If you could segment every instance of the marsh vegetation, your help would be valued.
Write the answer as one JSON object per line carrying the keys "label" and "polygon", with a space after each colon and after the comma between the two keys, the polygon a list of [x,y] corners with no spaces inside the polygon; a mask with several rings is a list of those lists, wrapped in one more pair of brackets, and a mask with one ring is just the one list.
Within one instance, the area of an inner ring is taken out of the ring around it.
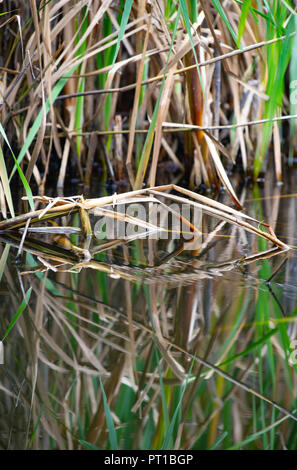
{"label": "marsh vegetation", "polygon": [[1,301],[0,336],[4,359],[0,369],[0,447],[11,449],[297,449],[296,366],[297,269],[296,250],[296,182],[297,30],[295,1],[141,0],[67,0],[27,1],[9,0],[1,2],[0,31],[0,291]]}

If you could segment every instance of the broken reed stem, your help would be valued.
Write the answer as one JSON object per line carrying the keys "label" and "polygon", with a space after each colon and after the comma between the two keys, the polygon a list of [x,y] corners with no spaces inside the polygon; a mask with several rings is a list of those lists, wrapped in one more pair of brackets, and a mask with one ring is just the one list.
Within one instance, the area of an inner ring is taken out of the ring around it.
{"label": "broken reed stem", "polygon": [[62,206],[58,208],[53,208],[48,210],[45,215],[40,218],[39,217],[44,211],[43,209],[26,213],[11,219],[5,220],[0,222],[0,232],[10,230],[14,230],[18,228],[23,227],[26,223],[28,219],[31,219],[31,224],[60,216],[66,215],[74,211],[79,210],[79,207],[74,203],[70,203]]}
{"label": "broken reed stem", "polygon": [[[153,194],[182,203],[187,203],[215,217],[243,228],[246,230],[264,238],[281,248],[285,250],[290,248],[286,244],[279,240],[273,232],[270,226],[232,208],[201,195],[172,184],[162,186],[142,189],[121,194],[117,194],[94,199],[83,199],[83,197],[76,196],[77,201],[73,202],[74,198],[70,198],[68,203],[67,198],[61,199],[55,197],[55,203],[58,207],[52,207],[53,202],[48,198],[37,196],[34,199],[40,202],[47,203],[48,208],[30,212],[11,219],[0,222],[0,231],[13,230],[24,226],[29,218],[33,223],[60,216],[70,214],[71,212],[80,210],[81,215],[85,215],[87,211],[99,207],[112,205],[113,207],[118,203],[127,199],[136,197],[140,203],[142,199],[140,196],[147,194]],[[253,222],[268,228],[269,233],[265,232],[245,221],[242,218],[248,219]],[[180,196],[169,194],[163,191],[169,191],[173,190],[200,202],[195,202]],[[86,231],[90,234],[90,226]],[[85,216],[83,222],[83,226],[85,222]]]}

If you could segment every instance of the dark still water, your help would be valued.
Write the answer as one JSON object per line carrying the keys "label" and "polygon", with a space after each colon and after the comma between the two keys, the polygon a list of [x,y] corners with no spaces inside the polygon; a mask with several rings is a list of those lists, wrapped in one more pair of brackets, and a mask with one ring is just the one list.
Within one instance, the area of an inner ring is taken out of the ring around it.
{"label": "dark still water", "polygon": [[[86,240],[82,235],[78,213],[63,218],[58,225],[66,227],[63,234],[49,222],[40,234],[33,231],[27,234],[22,253],[16,257],[23,232],[1,233],[0,331],[4,353],[4,364],[0,366],[0,448],[5,449],[83,449],[87,448],[156,449],[207,449],[211,448],[276,449],[297,449],[296,397],[297,345],[297,251],[297,207],[296,180],[292,173],[292,184],[276,188],[272,178],[268,178],[262,187],[244,188],[239,195],[246,214],[271,225],[279,238],[292,249],[284,251],[278,250],[265,239],[236,225],[201,212],[198,222],[199,236],[192,246],[186,236],[180,240],[173,229],[152,238],[136,231],[116,240],[99,236]],[[92,230],[96,227],[100,236],[100,218],[109,214],[90,215]],[[220,200],[230,206],[229,198],[225,193]],[[144,231],[154,229],[145,225]]]}

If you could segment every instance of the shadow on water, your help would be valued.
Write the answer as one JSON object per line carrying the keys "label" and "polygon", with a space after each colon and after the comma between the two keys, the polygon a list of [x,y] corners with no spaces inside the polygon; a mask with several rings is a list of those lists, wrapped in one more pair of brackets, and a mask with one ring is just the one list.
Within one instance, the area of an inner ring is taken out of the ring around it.
{"label": "shadow on water", "polygon": [[[190,449],[225,448],[297,448],[297,437],[294,411],[296,407],[296,368],[294,351],[296,347],[297,284],[296,231],[297,198],[288,187],[273,187],[268,179],[263,189],[243,189],[241,200],[250,216],[268,222],[280,238],[293,249],[284,251],[269,245],[267,241],[238,227],[203,214],[200,221],[201,232],[198,244],[189,248],[189,242],[174,238],[173,231],[167,239],[146,237],[138,233],[129,239],[113,240],[94,238],[86,242],[80,233],[77,213],[61,222],[68,227],[63,234],[50,225],[41,233],[32,231],[27,234],[21,255],[16,257],[23,233],[17,231],[1,236],[1,332],[4,348],[4,363],[0,369],[0,444],[3,449],[94,448],[154,449],[167,448]],[[112,416],[115,434],[105,419]],[[222,202],[229,204],[227,196],[222,196]],[[107,398],[107,405],[103,399],[103,387]]]}

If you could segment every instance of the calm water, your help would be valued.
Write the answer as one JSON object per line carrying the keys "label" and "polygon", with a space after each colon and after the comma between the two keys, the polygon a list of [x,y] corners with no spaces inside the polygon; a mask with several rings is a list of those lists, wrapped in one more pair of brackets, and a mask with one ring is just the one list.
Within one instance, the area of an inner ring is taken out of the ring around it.
{"label": "calm water", "polygon": [[[281,240],[292,248],[288,252],[261,254],[270,248],[265,239],[207,215],[202,215],[200,228],[202,233],[195,251],[186,249],[182,241],[173,238],[154,240],[143,238],[107,247],[107,240],[93,239],[87,247],[80,234],[37,233],[28,234],[22,255],[16,259],[21,234],[1,235],[1,338],[14,318],[19,317],[4,341],[4,364],[0,368],[0,445],[2,449],[44,448],[70,449],[87,447],[85,441],[100,448],[110,448],[102,391],[104,387],[116,430],[118,445],[124,449],[161,448],[168,426],[165,403],[170,423],[178,407],[178,414],[168,447],[206,449],[215,444],[220,448],[229,448],[245,440],[257,431],[270,429],[240,446],[244,448],[297,448],[296,423],[288,413],[296,408],[296,367],[290,359],[294,359],[297,306],[297,224],[296,174],[292,173],[288,186],[275,187],[272,177],[267,179],[262,187],[244,188],[240,195],[246,213],[271,225]],[[92,256],[90,260],[68,250],[70,241],[76,246],[89,250]],[[63,221],[63,225],[79,227],[78,214]],[[220,200],[230,205],[228,196],[224,193]],[[97,222],[93,215],[92,226]]]}

